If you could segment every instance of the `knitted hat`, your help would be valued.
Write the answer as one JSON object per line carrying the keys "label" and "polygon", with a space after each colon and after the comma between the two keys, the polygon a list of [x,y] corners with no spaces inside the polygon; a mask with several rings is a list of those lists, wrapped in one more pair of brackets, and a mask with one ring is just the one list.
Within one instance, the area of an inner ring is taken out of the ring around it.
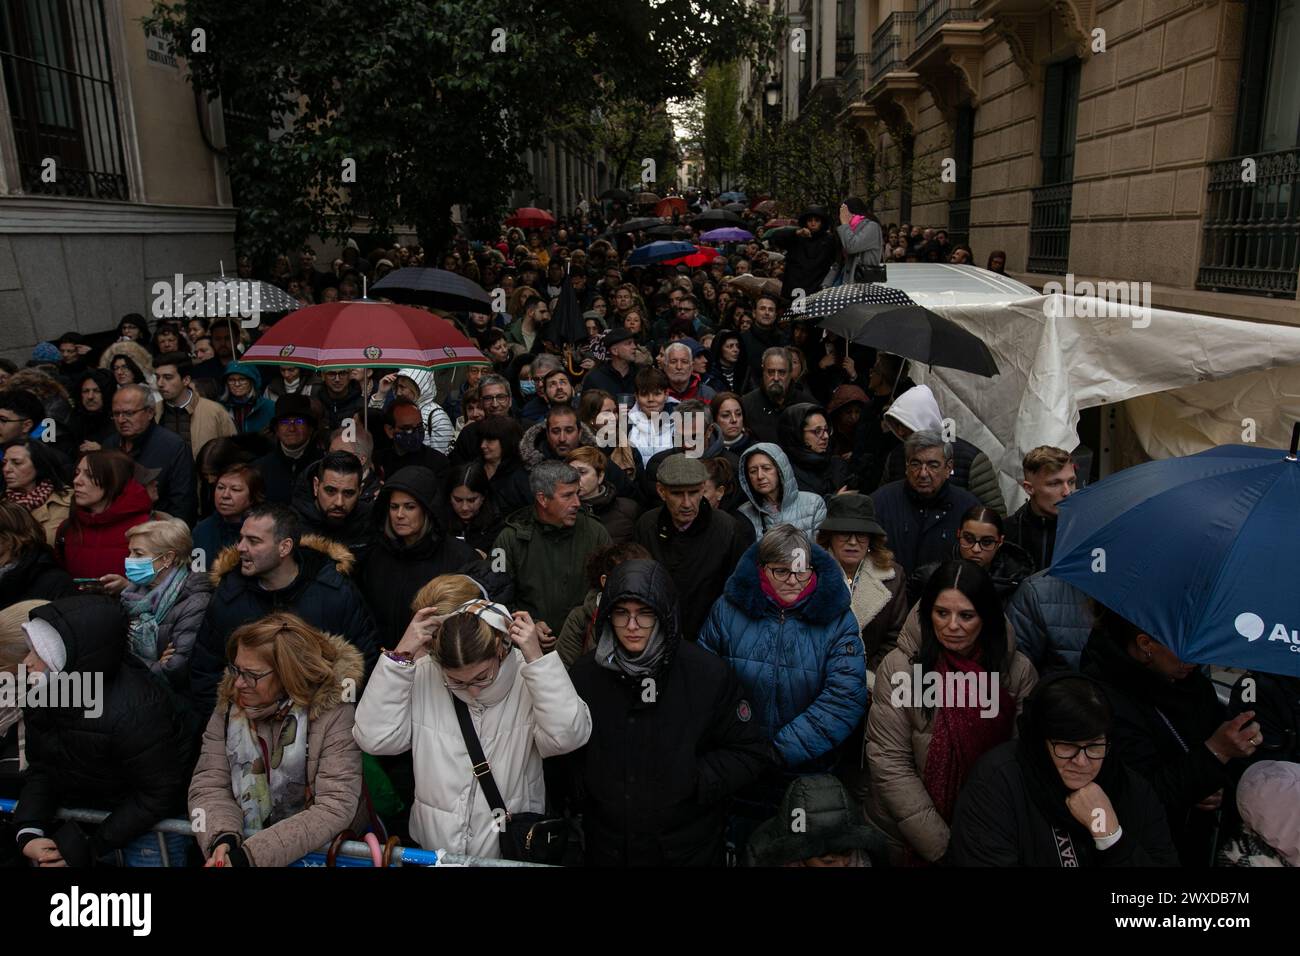
{"label": "knitted hat", "polygon": [[58,347],[54,344],[47,341],[43,341],[33,348],[31,361],[35,363],[58,363],[61,359],[61,354]]}

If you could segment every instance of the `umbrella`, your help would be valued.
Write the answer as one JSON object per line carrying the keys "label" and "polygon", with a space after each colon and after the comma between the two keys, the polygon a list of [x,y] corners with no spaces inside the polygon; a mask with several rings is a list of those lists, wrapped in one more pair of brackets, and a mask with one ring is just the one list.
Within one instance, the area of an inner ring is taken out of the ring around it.
{"label": "umbrella", "polygon": [[637,194],[635,202],[642,205],[653,205],[659,203],[661,197],[652,192],[644,191]]}
{"label": "umbrella", "polygon": [[686,215],[688,208],[686,201],[683,197],[668,197],[659,201],[654,210],[656,216],[670,217],[675,213],[679,215]]}
{"label": "umbrella", "polygon": [[998,374],[998,368],[990,350],[979,338],[951,321],[924,307],[913,305],[859,303],[844,307],[829,319],[823,320],[821,326],[858,344],[886,351],[929,365],[962,370],[987,377]]}
{"label": "umbrella", "polygon": [[672,239],[675,233],[683,228],[682,226],[668,223],[650,227],[644,230],[646,236],[656,239]]}
{"label": "umbrella", "polygon": [[430,267],[406,267],[394,271],[369,287],[372,291],[380,293],[398,303],[427,306],[445,311],[488,313],[494,312],[489,294],[475,282],[457,273]]}
{"label": "umbrella", "polygon": [[598,198],[601,200],[607,200],[620,201],[626,203],[631,201],[631,195],[625,190],[618,188],[610,188],[601,193]]}
{"label": "umbrella", "polygon": [[568,263],[561,284],[561,289],[553,315],[546,329],[546,338],[558,345],[586,342],[588,338],[576,294],[571,286]]}
{"label": "umbrella", "polygon": [[729,211],[739,214],[747,211],[748,208],[744,202],[731,202],[724,205],[723,209]]}
{"label": "umbrella", "polygon": [[[802,310],[790,309],[781,317],[785,319],[807,319],[816,320],[829,319],[849,306],[862,303],[879,304],[914,305],[913,300],[899,289],[874,283],[850,283],[820,291],[805,297]],[[863,321],[859,320],[852,324],[837,327],[829,322],[823,323],[823,327],[845,338],[851,338],[860,328]]]}
{"label": "umbrella", "polygon": [[553,215],[546,211],[535,207],[522,207],[504,221],[507,226],[527,229],[542,228],[554,226],[556,221]]}
{"label": "umbrella", "polygon": [[751,299],[756,299],[759,294],[765,292],[775,295],[780,296],[782,289],[782,280],[774,277],[763,278],[747,273],[743,275],[724,279],[725,284],[738,289]]}
{"label": "umbrella", "polygon": [[610,225],[605,235],[618,235],[635,232],[666,223],[662,217],[643,217],[630,219],[623,222]]}
{"label": "umbrella", "polygon": [[294,365],[310,369],[402,366],[431,369],[451,366],[487,364],[487,360],[452,322],[419,309],[368,300],[315,305],[297,310],[267,330],[240,360],[260,365]]}
{"label": "umbrella", "polygon": [[793,219],[769,219],[764,226],[764,229],[769,232],[777,229],[797,226],[797,221]]}
{"label": "umbrella", "polygon": [[710,209],[695,217],[691,222],[696,229],[727,226],[745,226],[744,220],[734,212],[724,209]]}
{"label": "umbrella", "polygon": [[712,242],[735,242],[752,240],[754,237],[752,233],[739,227],[723,227],[704,233],[700,236],[701,240]]}
{"label": "umbrella", "polygon": [[[665,260],[665,265],[685,265],[691,268],[695,268],[708,264],[721,255],[717,250],[709,247],[703,247],[693,246],[693,251],[681,257]],[[688,243],[672,243],[676,245],[691,245]]]}
{"label": "umbrella", "polygon": [[1239,445],[1221,446],[1194,455],[1149,462],[1120,471],[1068,497],[1060,505],[1052,575],[1073,584],[1171,648],[1183,662],[1241,667],[1270,673],[1300,676],[1300,595],[1289,560],[1300,533],[1300,464],[1297,460],[1297,424],[1288,455],[1281,450]]}
{"label": "umbrella", "polygon": [[754,206],[754,211],[767,215],[773,214],[776,210],[776,204],[774,200],[765,200]]}
{"label": "umbrella", "polygon": [[[213,296],[204,299],[212,318],[228,316],[238,304],[240,311],[258,315],[268,313],[276,314],[293,311],[302,307],[302,303],[279,287],[265,281],[223,276],[212,281],[216,287]],[[219,297],[224,297],[229,309],[219,307]]]}
{"label": "umbrella", "polygon": [[677,241],[655,241],[637,248],[628,256],[627,266],[647,265],[697,253],[696,247],[690,243]]}
{"label": "umbrella", "polygon": [[744,193],[736,191],[729,191],[720,194],[719,199],[725,202],[743,202],[748,199]]}

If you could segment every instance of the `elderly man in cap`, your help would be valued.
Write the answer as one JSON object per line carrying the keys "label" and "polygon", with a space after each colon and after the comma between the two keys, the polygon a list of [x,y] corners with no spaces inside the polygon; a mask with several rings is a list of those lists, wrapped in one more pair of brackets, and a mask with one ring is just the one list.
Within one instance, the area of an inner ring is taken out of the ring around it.
{"label": "elderly man in cap", "polygon": [[622,396],[634,396],[637,370],[633,363],[633,357],[636,351],[636,343],[633,333],[621,328],[614,328],[603,337],[603,345],[610,358],[587,373],[583,381],[584,389],[598,389],[606,391],[617,400]]}
{"label": "elderly man in cap", "polygon": [[264,479],[266,499],[270,501],[287,505],[291,503],[295,487],[301,475],[321,458],[321,452],[315,441],[317,418],[310,399],[299,394],[283,395],[276,401],[273,422],[276,446],[271,452],[255,461],[254,465]]}
{"label": "elderly man in cap", "polygon": [[694,642],[714,602],[722,594],[726,581],[753,540],[752,531],[726,512],[714,510],[702,495],[709,473],[700,459],[677,453],[665,458],[657,471],[656,492],[664,504],[647,512],[637,522],[635,540],[668,570],[678,590],[683,637]]}

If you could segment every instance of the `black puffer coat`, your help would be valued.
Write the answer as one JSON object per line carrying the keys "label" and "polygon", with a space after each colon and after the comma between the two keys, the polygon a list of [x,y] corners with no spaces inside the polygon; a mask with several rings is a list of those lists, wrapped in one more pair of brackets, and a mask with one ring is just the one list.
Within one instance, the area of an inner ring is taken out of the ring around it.
{"label": "black puffer coat", "polygon": [[45,546],[21,556],[14,567],[0,576],[0,609],[21,601],[39,599],[52,600],[77,593],[70,575],[58,565],[52,552]]}
{"label": "black puffer coat", "polygon": [[808,402],[787,407],[780,415],[777,426],[778,443],[789,459],[797,480],[799,490],[812,492],[830,498],[843,487],[857,488],[857,479],[846,460],[827,452],[819,454],[808,449],[803,440],[804,423],[814,414],[829,418],[820,406]]}
{"label": "black puffer coat", "polygon": [[753,721],[751,705],[743,699],[740,684],[723,660],[680,638],[676,591],[666,571],[653,561],[633,560],[617,567],[607,579],[595,625],[597,635],[609,627],[609,612],[620,598],[633,598],[654,608],[668,647],[653,678],[634,679],[597,663],[594,650],[577,659],[570,673],[574,686],[591,710],[593,733],[586,746],[572,756],[577,792],[583,807],[588,865],[645,866],[722,865],[727,799],[771,766],[770,748]]}
{"label": "black puffer coat", "polygon": [[[386,482],[377,498],[372,514],[375,542],[361,567],[359,587],[375,617],[379,647],[395,648],[412,617],[411,602],[420,588],[439,575],[457,573],[468,574],[489,590],[494,600],[508,601],[510,582],[506,575],[493,573],[472,547],[446,532],[438,518],[438,483],[435,475],[425,467],[402,468]],[[412,495],[424,510],[429,531],[412,544],[406,545],[388,532],[388,504],[394,490]]]}
{"label": "black puffer coat", "polygon": [[126,652],[126,621],[116,601],[101,595],[75,595],[33,610],[31,620],[45,620],[59,632],[66,650],[65,674],[82,675],[83,687],[95,687],[90,675],[102,675],[101,713],[90,717],[82,707],[64,708],[28,707],[25,716],[28,769],[15,814],[15,826],[40,828],[52,839],[57,830],[56,811],[62,807],[96,808],[111,812],[92,837],[91,856],[126,846],[160,820],[184,812],[192,749],[182,720],[168,691]]}

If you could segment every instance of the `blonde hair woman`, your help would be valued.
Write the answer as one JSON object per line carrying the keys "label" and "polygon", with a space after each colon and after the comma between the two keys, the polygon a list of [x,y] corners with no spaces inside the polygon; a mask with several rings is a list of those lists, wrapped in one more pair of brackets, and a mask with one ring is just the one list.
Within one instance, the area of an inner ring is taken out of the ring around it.
{"label": "blonde hair woman", "polygon": [[525,611],[511,615],[503,606],[478,598],[447,612],[437,605],[418,609],[398,645],[381,656],[358,707],[354,737],[366,753],[383,756],[411,751],[416,785],[409,830],[421,847],[491,859],[504,856],[501,832],[470,755],[457,711],[466,712],[509,814],[542,813],[547,807],[542,758],[568,753],[587,743],[592,725],[587,705],[579,697],[558,654],[542,654],[536,625]]}
{"label": "blonde hair woman", "polygon": [[[27,769],[26,748],[26,729],[23,722],[23,713],[15,695],[0,701],[0,795],[10,797],[17,796],[19,774]],[[0,673],[15,675],[29,651],[24,624],[28,621],[30,611],[49,602],[43,600],[29,600],[16,603],[0,610]]]}
{"label": "blonde hair woman", "polygon": [[189,789],[190,818],[203,823],[196,836],[209,866],[286,866],[355,825],[363,826],[361,752],[352,736],[355,698],[364,674],[362,654],[342,638],[316,630],[294,614],[277,612],[234,630],[227,643],[228,668],[218,691],[218,702],[203,737],[201,754]]}
{"label": "blonde hair woman", "polygon": [[475,599],[486,597],[484,590],[474,579],[466,575],[456,574],[445,574],[433,578],[417,592],[411,603],[412,612],[417,612],[426,608],[432,608],[444,614]]}

